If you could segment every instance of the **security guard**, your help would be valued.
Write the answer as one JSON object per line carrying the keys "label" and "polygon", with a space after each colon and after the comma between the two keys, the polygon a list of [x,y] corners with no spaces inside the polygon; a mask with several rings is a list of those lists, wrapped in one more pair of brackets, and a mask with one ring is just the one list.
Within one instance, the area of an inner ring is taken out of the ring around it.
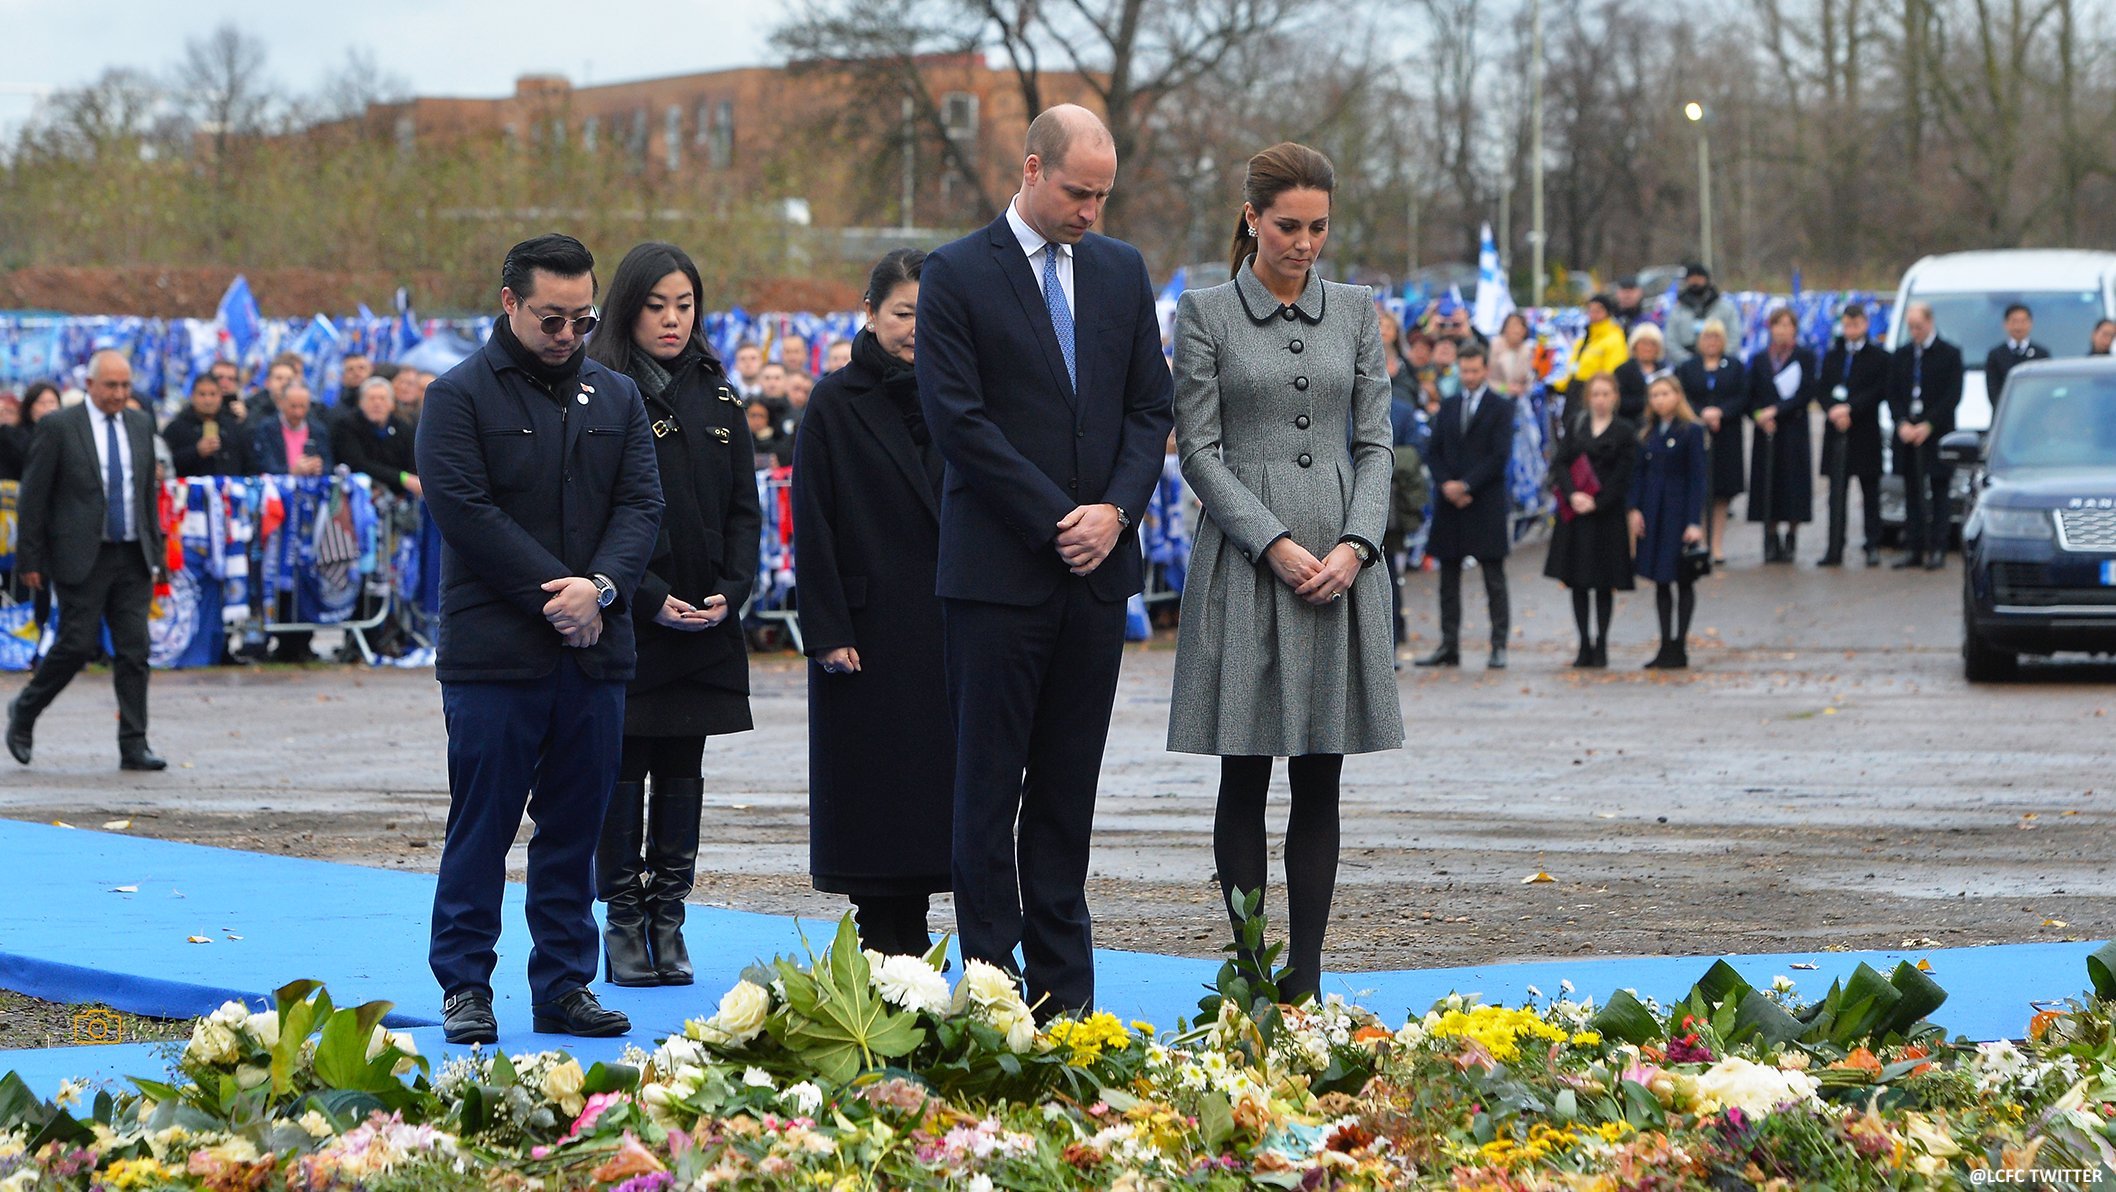
{"label": "security guard", "polygon": [[1868,567],[1878,566],[1881,529],[1880,499],[1883,439],[1878,412],[1886,401],[1891,367],[1890,353],[1869,338],[1869,319],[1863,305],[1849,304],[1842,313],[1840,335],[1826,352],[1822,366],[1823,406],[1826,415],[1821,472],[1830,478],[1828,546],[1818,566],[1841,567],[1847,535],[1849,481],[1857,480],[1862,495],[1865,561]]}
{"label": "security guard", "polygon": [[451,1044],[497,1041],[491,990],[508,853],[525,809],[537,827],[528,847],[527,915],[534,946],[527,965],[537,1032],[614,1036],[630,1030],[625,1015],[603,1008],[587,988],[598,963],[591,860],[619,764],[625,688],[636,670],[631,600],[654,548],[663,503],[644,404],[633,381],[585,357],[584,344],[595,325],[593,258],[579,241],[554,233],[517,244],[502,265],[501,317],[486,345],[430,386],[416,444],[417,471],[444,543],[442,615],[437,673],[443,687],[451,802],[434,906],[429,963],[444,992],[444,1033]]}

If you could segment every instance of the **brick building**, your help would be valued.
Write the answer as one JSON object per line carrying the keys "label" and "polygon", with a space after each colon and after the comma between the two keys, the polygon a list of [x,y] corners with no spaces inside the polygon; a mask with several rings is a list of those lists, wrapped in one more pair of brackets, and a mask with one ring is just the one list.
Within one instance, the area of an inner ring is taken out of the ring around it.
{"label": "brick building", "polygon": [[[989,219],[1016,187],[1028,114],[1011,71],[994,70],[975,54],[921,58],[916,69],[934,110],[906,113],[905,87],[875,71],[833,62],[747,68],[580,87],[557,75],[523,75],[511,96],[490,99],[426,97],[372,106],[356,122],[368,136],[392,138],[407,153],[422,143],[489,136],[526,150],[577,150],[621,161],[658,189],[773,204],[789,221],[827,228],[915,226],[930,229],[972,227]],[[1047,79],[1044,102],[1092,102],[1087,88]],[[905,214],[907,127],[912,133],[909,219]]]}

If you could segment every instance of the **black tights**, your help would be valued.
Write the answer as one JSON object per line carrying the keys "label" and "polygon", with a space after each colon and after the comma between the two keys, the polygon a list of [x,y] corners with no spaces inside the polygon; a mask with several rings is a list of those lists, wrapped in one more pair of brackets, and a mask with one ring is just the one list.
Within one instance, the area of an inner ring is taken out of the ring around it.
{"label": "black tights", "polygon": [[626,735],[622,744],[619,780],[625,782],[646,782],[650,775],[658,783],[700,778],[702,774],[702,757],[706,740],[705,736],[685,737],[647,737]]}
{"label": "black tights", "polygon": [[932,941],[927,925],[929,896],[925,894],[900,895],[854,895],[855,919],[862,946],[887,955],[923,955],[931,949]]}
{"label": "black tights", "polygon": [[[1572,588],[1571,595],[1575,621],[1582,648],[1592,645],[1606,646],[1613,609],[1613,588]],[[1594,610],[1599,622],[1599,633],[1590,634],[1589,592],[1593,595]]]}
{"label": "black tights", "polygon": [[[1284,840],[1289,918],[1286,966],[1292,970],[1279,990],[1282,999],[1319,992],[1320,956],[1336,882],[1340,831],[1338,805],[1343,755],[1315,754],[1288,758],[1292,805]],[[1273,758],[1258,756],[1224,756],[1214,833],[1215,864],[1232,921],[1237,890],[1245,893],[1262,890],[1267,882],[1268,860],[1264,816]]]}
{"label": "black tights", "polygon": [[[1655,599],[1662,640],[1666,642],[1686,642],[1695,608],[1696,601],[1694,583],[1679,582],[1675,584],[1657,583]],[[1679,616],[1679,622],[1670,620]],[[1671,593],[1671,587],[1677,590]]]}

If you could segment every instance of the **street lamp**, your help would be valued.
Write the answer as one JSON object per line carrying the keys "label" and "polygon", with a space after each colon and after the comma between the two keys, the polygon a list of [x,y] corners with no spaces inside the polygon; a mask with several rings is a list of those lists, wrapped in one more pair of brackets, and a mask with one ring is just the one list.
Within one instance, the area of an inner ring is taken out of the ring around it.
{"label": "street lamp", "polygon": [[1713,252],[1712,199],[1710,173],[1709,138],[1705,126],[1707,111],[1700,102],[1690,101],[1684,105],[1684,113],[1687,119],[1698,126],[1699,136],[1698,150],[1701,238],[1700,253],[1702,261],[1708,271],[1714,268]]}

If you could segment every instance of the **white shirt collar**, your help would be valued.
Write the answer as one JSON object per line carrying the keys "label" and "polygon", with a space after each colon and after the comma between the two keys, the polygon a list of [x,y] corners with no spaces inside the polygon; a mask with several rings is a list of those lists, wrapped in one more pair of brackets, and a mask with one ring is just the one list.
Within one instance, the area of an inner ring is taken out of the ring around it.
{"label": "white shirt collar", "polygon": [[1864,338],[1854,341],[1846,341],[1845,347],[1849,353],[1856,353],[1863,350],[1867,342]]}
{"label": "white shirt collar", "polygon": [[1919,348],[1923,350],[1930,350],[1937,338],[1937,334],[1935,333],[1921,341],[1916,341]]}
{"label": "white shirt collar", "polygon": [[[1040,252],[1050,243],[1030,226],[1017,209],[1019,194],[1006,205],[1006,218],[1025,255],[1033,256]],[[1063,257],[1070,258],[1073,246],[1062,244],[1055,245]]]}
{"label": "white shirt collar", "polygon": [[2025,352],[2029,345],[2029,341],[2025,340],[2009,340],[2009,344],[2016,353]]}

